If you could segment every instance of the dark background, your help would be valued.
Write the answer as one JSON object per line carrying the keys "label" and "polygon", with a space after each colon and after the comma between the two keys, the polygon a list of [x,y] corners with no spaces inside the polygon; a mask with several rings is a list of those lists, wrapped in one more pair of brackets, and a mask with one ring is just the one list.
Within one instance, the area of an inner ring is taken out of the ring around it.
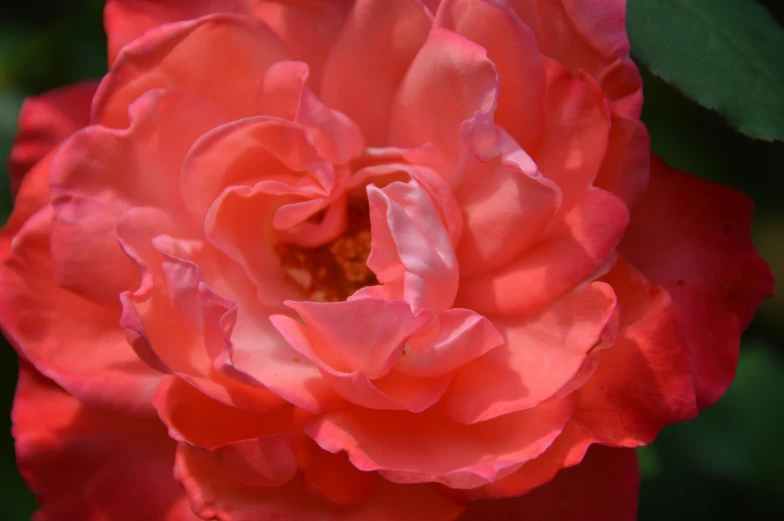
{"label": "dark background", "polygon": [[[639,450],[643,480],[640,510],[640,521],[662,520],[784,519],[784,296],[768,299],[744,336],[738,377],[726,397],[695,420],[666,428],[653,445]],[[770,262],[778,280],[784,280],[784,143],[758,143],[730,129],[719,116],[693,103],[644,70],[646,103],[643,118],[651,133],[653,149],[672,165],[739,188],[756,202],[754,238],[758,250]],[[0,10],[0,157],[7,157],[16,128],[16,117],[23,98],[82,79],[102,77],[106,69],[105,41],[101,21],[102,0],[29,0],[25,2],[4,2]],[[36,503],[15,469],[9,415],[0,417],[0,521],[28,521]],[[16,360],[12,349],[0,338],[0,410],[10,410],[16,379]],[[4,222],[12,207],[4,164],[0,168],[0,223]],[[784,0],[763,0],[781,23],[784,18]]]}

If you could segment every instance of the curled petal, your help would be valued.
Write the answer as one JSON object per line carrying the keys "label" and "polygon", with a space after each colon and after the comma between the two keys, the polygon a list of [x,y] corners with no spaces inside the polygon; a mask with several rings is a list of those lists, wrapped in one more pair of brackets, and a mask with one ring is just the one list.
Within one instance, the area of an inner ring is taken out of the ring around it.
{"label": "curled petal", "polygon": [[110,71],[101,83],[92,106],[92,122],[114,128],[124,128],[128,121],[127,110],[129,105],[146,92],[160,88],[185,90],[209,100],[222,109],[230,120],[258,115],[258,96],[265,72],[273,63],[288,58],[282,44],[266,26],[247,17],[214,15],[154,28],[122,49]]}
{"label": "curled petal", "polygon": [[367,189],[370,212],[372,242],[367,264],[381,283],[387,285],[410,304],[415,312],[423,308],[436,313],[451,307],[457,290],[458,268],[451,241],[438,212],[429,196],[414,180],[406,184],[397,181],[380,189],[370,184]]}
{"label": "curled petal", "polygon": [[406,375],[432,377],[447,374],[458,369],[467,363],[483,355],[504,342],[503,336],[488,319],[470,310],[453,308],[440,314],[432,327],[411,339],[407,344],[402,356],[396,364],[396,369]]}

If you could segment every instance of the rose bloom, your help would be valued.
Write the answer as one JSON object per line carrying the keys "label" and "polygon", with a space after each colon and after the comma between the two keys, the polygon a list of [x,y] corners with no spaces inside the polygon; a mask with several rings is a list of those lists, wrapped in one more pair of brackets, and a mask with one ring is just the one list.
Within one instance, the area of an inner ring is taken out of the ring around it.
{"label": "rose bloom", "polygon": [[749,240],[752,203],[737,192],[671,169],[651,155],[641,113],[641,79],[629,55],[623,0],[137,0],[109,0],[105,12],[110,68],[103,80],[59,89],[25,101],[10,164],[16,205],[0,241],[0,321],[22,364],[12,419],[19,469],[42,505],[34,519],[56,521],[181,520],[262,521],[634,520],[639,482],[635,451],[667,424],[691,418],[726,392],[737,366],[739,337],[774,281]]}

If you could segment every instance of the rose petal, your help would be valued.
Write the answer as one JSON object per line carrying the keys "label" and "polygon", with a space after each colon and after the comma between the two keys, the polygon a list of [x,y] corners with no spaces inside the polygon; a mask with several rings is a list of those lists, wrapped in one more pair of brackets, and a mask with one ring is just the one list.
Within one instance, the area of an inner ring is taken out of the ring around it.
{"label": "rose petal", "polygon": [[338,505],[351,505],[366,499],[373,491],[377,484],[378,478],[376,473],[359,471],[350,462],[344,453],[334,454],[321,449],[317,444],[308,438],[303,438],[299,455],[303,476],[303,481],[309,492],[319,497],[323,497]]}
{"label": "rose petal", "polygon": [[339,505],[310,494],[302,482],[296,479],[281,487],[252,487],[236,481],[222,474],[212,462],[200,452],[181,443],[179,448],[175,468],[175,476],[183,485],[189,497],[191,507],[202,518],[214,518],[235,521],[257,521],[261,519],[287,518],[305,521],[395,521],[402,519],[413,521],[453,521],[462,510],[461,506],[448,500],[439,493],[436,487],[429,485],[397,485],[381,480],[367,499],[351,505]]}
{"label": "rose petal", "polygon": [[18,117],[18,130],[9,157],[8,164],[12,195],[16,195],[23,177],[30,169],[70,135],[89,124],[91,102],[98,85],[96,81],[88,81],[53,90],[38,96],[25,99]]}
{"label": "rose petal", "polygon": [[144,95],[130,108],[131,126],[125,130],[115,130],[97,126],[91,126],[79,132],[63,145],[53,161],[50,174],[54,220],[52,234],[52,251],[58,283],[101,304],[119,307],[118,293],[138,286],[138,272],[118,245],[114,229],[117,218],[126,210],[137,205],[158,206],[178,211],[182,208],[179,193],[179,169],[185,154],[199,135],[221,122],[221,117],[213,106],[196,97],[178,92],[157,90]]}
{"label": "rose petal", "polygon": [[444,401],[450,415],[458,421],[472,423],[535,406],[556,394],[576,376],[589,353],[609,336],[614,336],[616,305],[615,295],[610,285],[596,282],[574,289],[537,314],[494,319],[494,324],[505,337],[506,343],[460,369]]}
{"label": "rose petal", "polygon": [[561,471],[552,482],[516,498],[472,502],[458,521],[515,521],[521,519],[534,519],[538,521],[558,521],[567,519],[571,521],[634,521],[637,517],[637,507],[639,488],[639,475],[636,453],[628,449],[614,449],[595,446],[588,453],[584,461],[579,466]]}
{"label": "rose petal", "polygon": [[574,76],[563,66],[551,60],[545,60],[546,81],[545,124],[542,130],[541,146],[532,156],[543,175],[558,185],[563,192],[563,211],[578,203],[585,195],[598,173],[608,150],[611,120],[610,112],[602,90],[593,78],[584,73]]}
{"label": "rose petal", "polygon": [[291,58],[308,64],[311,70],[312,85],[319,86],[322,82],[322,73],[329,53],[335,42],[347,16],[350,4],[343,1],[297,0],[288,0],[284,1],[258,1],[253,3],[253,16],[269,27],[285,46],[287,52]]}
{"label": "rose petal", "polygon": [[526,150],[534,149],[538,143],[544,119],[545,78],[541,55],[533,32],[521,22],[512,9],[490,0],[446,0],[441,2],[436,15],[434,26],[451,30],[484,47],[487,51],[487,56],[495,65],[498,71],[499,83],[498,104],[494,120],[502,127]]}
{"label": "rose petal", "polygon": [[239,15],[249,14],[250,3],[245,0],[108,0],[104,9],[104,25],[108,38],[109,60],[110,66],[114,63],[121,49],[125,46],[141,36],[147,31],[159,25],[198,18],[215,13],[233,13]]}
{"label": "rose petal", "polygon": [[651,182],[644,198],[635,208],[630,226],[621,246],[622,254],[650,280],[668,290],[684,328],[693,366],[699,407],[708,407],[722,396],[733,379],[738,360],[740,332],[747,326],[763,298],[773,293],[773,277],[767,264],[757,254],[750,239],[752,203],[738,192],[672,169],[656,157],[652,164]]}
{"label": "rose petal", "polygon": [[304,324],[304,328],[290,318],[280,315],[269,317],[273,324],[297,351],[309,358],[314,357],[341,372],[360,371],[372,379],[380,378],[389,372],[402,352],[405,343],[422,323],[412,312],[410,305],[400,300],[358,299],[353,301],[327,303],[286,301],[286,305],[298,313]]}
{"label": "rose petal", "polygon": [[[384,2],[372,0],[359,0],[354,2],[326,63],[320,94],[326,104],[345,113],[360,126],[369,144],[376,145],[384,143],[388,129],[389,113],[393,97],[412,60],[424,42],[431,27],[431,21],[423,5],[411,0],[391,0]],[[405,37],[400,38],[401,31],[405,31]]]}
{"label": "rose petal", "polygon": [[377,411],[356,407],[347,407],[321,415],[304,425],[305,432],[323,448],[331,452],[346,451],[351,461],[358,469],[368,471],[377,470],[390,481],[401,483],[438,482],[453,488],[474,488],[493,481],[517,469],[525,462],[536,457],[544,451],[560,433],[571,414],[571,403],[566,399],[472,425],[456,423],[440,408],[434,407],[417,414],[398,411]]}
{"label": "rose petal", "polygon": [[26,363],[22,363],[12,416],[16,451],[20,471],[42,505],[34,518],[44,521],[75,519],[87,521],[103,521],[108,518],[154,519],[164,521],[198,521],[187,504],[181,489],[171,476],[175,446],[157,420],[140,419],[99,408],[85,405],[39,374]]}
{"label": "rose petal", "polygon": [[[36,367],[76,396],[92,404],[113,407],[136,414],[149,415],[152,392],[161,376],[141,362],[126,341],[123,331],[117,327],[119,312],[95,304],[60,287],[55,281],[49,247],[51,219],[51,207],[44,207],[24,224],[11,243],[8,255],[0,265],[0,321],[10,343],[16,346]],[[25,181],[22,194],[28,185]]]}
{"label": "rose petal", "polygon": [[585,198],[555,223],[547,237],[516,260],[503,268],[474,277],[461,279],[455,305],[472,309],[483,314],[503,314],[531,312],[553,301],[559,295],[592,276],[609,261],[613,261],[613,253],[622,238],[629,216],[628,209],[622,201],[608,192],[595,188],[590,190]]}
{"label": "rose petal", "polygon": [[367,188],[372,236],[371,251],[366,264],[376,275],[379,281],[409,303],[415,312],[424,309],[437,313],[451,307],[457,290],[458,268],[451,242],[440,216],[429,195],[414,180],[408,183],[394,182],[380,189],[369,184]]}
{"label": "rose petal", "polygon": [[697,413],[694,385],[688,349],[681,325],[670,297],[663,288],[654,286],[620,259],[618,265],[603,279],[612,285],[617,294],[621,313],[620,329],[614,345],[601,353],[598,368],[588,382],[578,390],[574,419],[582,425],[593,439],[606,445],[634,447],[651,442],[665,425],[693,418]]}
{"label": "rose petal", "polygon": [[258,97],[264,74],[270,65],[287,57],[280,41],[266,26],[247,17],[213,15],[186,22],[173,23],[152,29],[125,47],[100,85],[92,109],[92,122],[119,129],[127,126],[129,105],[146,92],[160,88],[185,90],[209,100],[222,109],[230,120],[256,115],[258,110]]}
{"label": "rose petal", "polygon": [[492,113],[495,107],[498,88],[498,74],[494,65],[488,58],[484,48],[462,36],[444,29],[437,28],[432,30],[428,38],[411,65],[399,88],[392,106],[389,142],[392,146],[412,148],[431,142],[437,147],[447,160],[449,170],[444,174],[449,176],[457,165],[464,150],[461,139],[461,124],[478,113]]}
{"label": "rose petal", "polygon": [[284,484],[294,477],[298,469],[297,450],[297,437],[294,431],[291,408],[285,406],[269,413],[259,414],[230,407],[210,399],[177,377],[169,376],[164,379],[156,392],[155,404],[162,421],[167,425],[171,438],[205,450],[216,466],[233,478],[253,486],[276,486]]}
{"label": "rose petal", "polygon": [[452,308],[440,314],[437,318],[436,323],[422,334],[416,336],[409,340],[401,358],[396,363],[396,370],[408,375],[429,377],[440,376],[458,369],[467,363],[504,343],[503,337],[490,320],[470,310],[457,308]]}

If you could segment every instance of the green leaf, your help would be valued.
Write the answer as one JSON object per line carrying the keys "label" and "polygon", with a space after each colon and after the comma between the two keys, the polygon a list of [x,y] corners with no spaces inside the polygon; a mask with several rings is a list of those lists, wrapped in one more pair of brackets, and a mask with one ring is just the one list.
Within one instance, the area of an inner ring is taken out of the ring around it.
{"label": "green leaf", "polygon": [[770,141],[784,139],[784,31],[761,4],[755,0],[628,0],[627,22],[633,55],[653,72],[705,107],[718,111],[738,130],[754,138]]}

